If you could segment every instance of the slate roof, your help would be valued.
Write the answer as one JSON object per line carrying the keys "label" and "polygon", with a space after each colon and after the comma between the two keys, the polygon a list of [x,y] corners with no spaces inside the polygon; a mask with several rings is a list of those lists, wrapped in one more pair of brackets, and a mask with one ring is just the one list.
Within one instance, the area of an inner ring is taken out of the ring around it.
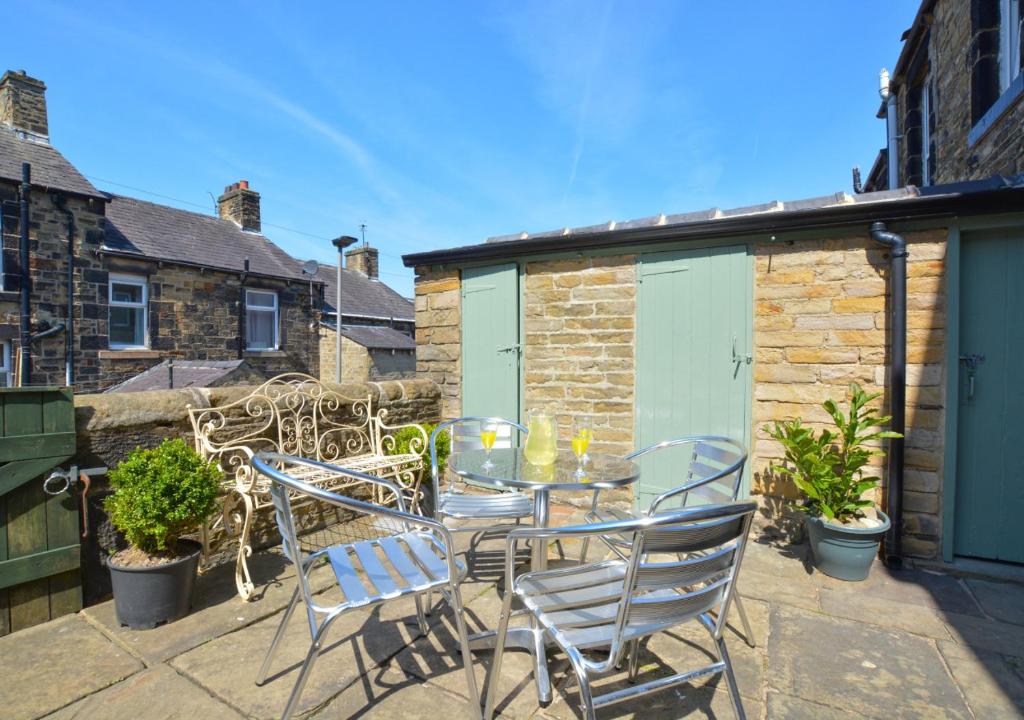
{"label": "slate roof", "polygon": [[7,128],[0,127],[0,179],[15,181],[20,183],[22,178],[22,163],[27,162],[31,164],[31,177],[32,185],[49,189],[58,190],[98,199],[106,200],[106,196],[98,190],[58,151],[51,145],[21,137],[13,131]]}
{"label": "slate roof", "polygon": [[[381,281],[369,278],[356,271],[343,268],[342,293],[343,316],[356,316],[414,321],[415,317],[413,302],[405,298]],[[336,281],[337,265],[321,264],[315,279],[325,283],[324,291],[325,311],[333,314],[336,310]]]}
{"label": "slate roof", "polygon": [[[216,361],[200,360],[175,360],[174,365],[174,388],[199,387],[213,387],[227,376],[240,370],[242,375],[251,375],[256,373],[244,360]],[[133,392],[151,390],[164,390],[170,388],[169,366],[166,360],[138,374],[119,384],[107,389],[106,393]]]}
{"label": "slate roof", "polygon": [[260,275],[309,281],[301,272],[301,263],[289,255],[262,234],[244,231],[232,222],[208,215],[174,208],[128,197],[106,193],[110,201],[106,211],[106,235],[103,248],[155,260],[163,260],[237,272],[244,270],[245,259],[250,259],[250,272]]}
{"label": "slate roof", "polygon": [[398,350],[416,350],[415,340],[406,334],[389,327],[382,327],[343,325],[341,331],[342,336],[369,349]]}

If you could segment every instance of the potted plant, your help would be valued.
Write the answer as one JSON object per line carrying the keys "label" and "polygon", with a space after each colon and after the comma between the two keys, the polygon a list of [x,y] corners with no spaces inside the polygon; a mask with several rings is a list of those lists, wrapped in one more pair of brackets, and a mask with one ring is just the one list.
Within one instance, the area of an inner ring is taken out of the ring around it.
{"label": "potted plant", "polygon": [[213,463],[205,461],[181,439],[166,440],[156,449],[136,448],[109,476],[114,492],[104,503],[112,523],[124,536],[130,546],[108,558],[118,622],[134,629],[147,629],[182,617],[189,612],[201,547],[198,542],[180,538],[184,534],[195,531],[214,510],[220,490],[221,472]]}
{"label": "potted plant", "polygon": [[774,427],[765,426],[764,430],[785,448],[786,465],[772,465],[771,469],[791,479],[807,499],[798,509],[807,513],[806,524],[815,566],[827,575],[846,580],[862,580],[866,578],[882,537],[890,526],[890,519],[864,495],[878,487],[879,477],[865,475],[865,469],[871,457],[884,455],[883,451],[867,446],[871,441],[901,436],[897,433],[881,429],[890,420],[890,416],[880,416],[868,405],[881,394],[868,394],[854,382],[849,389],[849,410],[844,414],[832,399],[822,404],[834,422],[836,430],[824,429],[817,433],[798,419],[774,423]]}

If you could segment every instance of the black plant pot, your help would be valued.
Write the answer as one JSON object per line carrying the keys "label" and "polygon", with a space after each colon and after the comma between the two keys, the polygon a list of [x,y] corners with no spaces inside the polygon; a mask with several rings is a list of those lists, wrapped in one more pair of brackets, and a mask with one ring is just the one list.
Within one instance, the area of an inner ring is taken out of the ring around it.
{"label": "black plant pot", "polygon": [[179,619],[190,612],[201,547],[200,543],[190,540],[179,540],[179,549],[190,551],[188,555],[172,562],[154,566],[142,567],[117,566],[113,561],[108,563],[110,571],[117,619],[120,624],[135,629],[151,629],[159,625]]}

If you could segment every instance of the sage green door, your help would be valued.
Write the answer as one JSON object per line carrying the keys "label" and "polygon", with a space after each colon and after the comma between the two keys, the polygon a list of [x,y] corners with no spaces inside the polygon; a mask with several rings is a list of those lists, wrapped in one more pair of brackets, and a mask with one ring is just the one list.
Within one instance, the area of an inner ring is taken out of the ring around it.
{"label": "sage green door", "polygon": [[519,295],[518,267],[514,262],[497,265],[463,269],[462,274],[461,299],[462,303],[462,413],[466,416],[495,416],[518,421],[520,392]]}
{"label": "sage green door", "polygon": [[1024,281],[1024,230],[964,234],[961,245],[958,392],[959,396],[954,552],[959,555],[1024,563],[1024,431]]}
{"label": "sage green door", "polygon": [[[637,434],[639,447],[686,435],[724,435],[748,445],[750,412],[752,317],[752,268],[745,245],[642,254],[639,272],[639,314],[637,360]],[[643,459],[637,497],[638,507],[645,508],[656,495],[685,483],[686,459],[668,450]],[[743,481],[746,493],[748,468]]]}

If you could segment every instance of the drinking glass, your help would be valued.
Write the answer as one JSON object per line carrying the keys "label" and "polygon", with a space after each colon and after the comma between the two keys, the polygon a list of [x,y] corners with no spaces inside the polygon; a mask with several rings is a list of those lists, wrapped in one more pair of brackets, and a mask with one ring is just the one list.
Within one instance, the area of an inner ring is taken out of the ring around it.
{"label": "drinking glass", "polygon": [[485,461],[481,467],[485,470],[490,470],[495,466],[491,459],[491,452],[496,440],[498,428],[497,423],[481,423],[480,437],[485,453]]}
{"label": "drinking glass", "polygon": [[573,477],[580,478],[585,477],[586,473],[584,469],[585,464],[588,459],[586,453],[592,438],[592,421],[588,418],[577,418],[573,424],[573,436],[571,442],[572,449],[577,459],[577,468]]}

